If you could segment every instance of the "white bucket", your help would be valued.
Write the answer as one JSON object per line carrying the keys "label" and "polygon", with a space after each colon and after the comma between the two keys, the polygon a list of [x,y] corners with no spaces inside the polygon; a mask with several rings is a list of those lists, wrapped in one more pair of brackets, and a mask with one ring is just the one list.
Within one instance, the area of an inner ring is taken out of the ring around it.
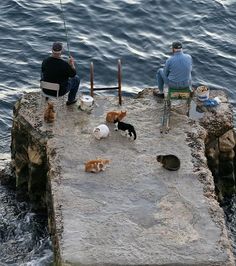
{"label": "white bucket", "polygon": [[197,86],[196,93],[197,97],[199,101],[204,101],[209,99],[209,90],[207,86],[199,86],[198,88]]}
{"label": "white bucket", "polygon": [[84,95],[80,97],[80,108],[85,111],[88,111],[92,109],[93,107],[94,101],[93,97],[86,95]]}

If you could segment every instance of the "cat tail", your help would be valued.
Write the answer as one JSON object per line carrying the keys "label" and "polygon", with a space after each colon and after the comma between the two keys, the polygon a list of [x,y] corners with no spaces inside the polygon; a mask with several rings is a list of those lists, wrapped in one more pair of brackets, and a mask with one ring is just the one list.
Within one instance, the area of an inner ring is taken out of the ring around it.
{"label": "cat tail", "polygon": [[134,141],[137,137],[137,135],[135,129],[133,132],[134,136]]}

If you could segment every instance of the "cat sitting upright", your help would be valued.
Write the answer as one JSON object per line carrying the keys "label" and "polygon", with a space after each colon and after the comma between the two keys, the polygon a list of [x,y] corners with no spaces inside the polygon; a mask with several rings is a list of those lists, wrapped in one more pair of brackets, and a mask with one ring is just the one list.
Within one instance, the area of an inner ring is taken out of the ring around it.
{"label": "cat sitting upright", "polygon": [[97,173],[101,171],[104,171],[106,167],[107,164],[110,163],[110,160],[104,159],[98,159],[94,160],[91,160],[86,162],[85,165],[85,172],[88,172]]}
{"label": "cat sitting upright", "polygon": [[106,117],[106,121],[112,123],[114,123],[116,120],[121,121],[126,115],[127,111],[111,111],[107,113]]}
{"label": "cat sitting upright", "polygon": [[52,102],[48,102],[47,107],[45,109],[44,114],[44,118],[45,122],[50,123],[54,122],[56,115],[54,108],[54,104]]}
{"label": "cat sitting upright", "polygon": [[137,138],[136,132],[133,125],[126,123],[116,120],[115,123],[115,129],[116,131],[120,130],[126,133],[126,135],[134,140]]}
{"label": "cat sitting upright", "polygon": [[109,128],[106,126],[108,125],[102,124],[98,126],[93,129],[93,133],[96,139],[98,139],[105,138],[109,136],[110,132]]}

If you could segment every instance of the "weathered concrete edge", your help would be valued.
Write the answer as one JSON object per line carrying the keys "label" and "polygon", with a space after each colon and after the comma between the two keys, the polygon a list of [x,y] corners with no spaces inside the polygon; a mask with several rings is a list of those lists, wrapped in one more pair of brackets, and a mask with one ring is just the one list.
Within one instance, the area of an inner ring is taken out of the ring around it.
{"label": "weathered concrete edge", "polygon": [[[15,152],[12,151],[15,149],[14,144],[14,132],[18,127],[19,124],[20,130],[28,131],[25,137],[28,139],[30,135],[38,146],[44,146],[44,152],[43,156],[46,156],[47,170],[46,176],[45,193],[45,202],[47,206],[49,232],[51,236],[52,243],[54,255],[54,261],[55,265],[61,265],[60,257],[60,253],[59,240],[63,227],[62,216],[60,212],[60,203],[56,202],[51,191],[55,190],[54,186],[56,187],[60,178],[60,172],[57,166],[56,168],[54,167],[58,164],[52,160],[57,156],[55,150],[51,149],[48,144],[49,140],[53,137],[53,133],[50,131],[42,133],[40,130],[37,130],[37,126],[31,121],[26,120],[24,116],[20,112],[21,106],[25,104],[24,96],[17,101],[14,107],[13,112],[12,138],[11,148],[12,154],[12,160],[11,164],[13,169],[16,171]],[[28,156],[27,151],[25,151],[26,158]],[[18,178],[17,173],[16,174],[16,178]],[[27,162],[30,163],[30,160]]]}
{"label": "weathered concrete edge", "polygon": [[[227,235],[227,231],[224,219],[224,215],[223,210],[219,207],[214,190],[214,184],[213,177],[211,173],[208,169],[205,154],[204,155],[205,147],[204,141],[206,134],[206,130],[193,121],[190,122],[195,130],[194,132],[187,132],[187,142],[188,140],[192,151],[192,155],[194,159],[194,171],[197,175],[199,179],[204,185],[204,196],[208,199],[209,205],[209,211],[213,219],[216,223],[221,229],[222,233],[221,241],[223,245],[227,251],[228,255],[228,260],[225,265],[234,265],[234,258],[232,253],[232,249],[230,241]],[[56,150],[53,149],[53,139],[45,139],[46,151],[48,159],[48,182],[47,191],[48,195],[51,199],[51,217],[49,221],[51,229],[50,231],[52,235],[53,239],[53,243],[55,255],[55,265],[62,265],[60,254],[60,249],[59,240],[63,231],[63,219],[62,214],[60,210],[60,203],[54,201],[54,196],[51,191],[57,191],[58,184],[60,184],[61,180],[60,168],[58,165],[58,156]],[[28,123],[28,126],[32,129],[32,133],[39,142],[42,143],[41,135],[37,133],[34,127],[24,119],[24,117],[19,115],[18,120],[20,121],[22,117],[24,122]],[[194,147],[198,146],[197,153]],[[44,138],[47,136],[43,136]]]}
{"label": "weathered concrete edge", "polygon": [[[208,133],[208,127],[204,128],[204,127],[200,125],[199,121],[188,119],[192,130],[186,133],[187,135],[186,140],[188,144],[191,149],[191,154],[193,158],[193,171],[199,180],[203,185],[203,194],[207,200],[209,207],[209,213],[211,216],[213,221],[220,227],[221,231],[221,237],[220,242],[227,252],[228,256],[228,260],[225,265],[235,265],[235,259],[233,254],[232,245],[232,240],[229,238],[225,220],[224,212],[222,208],[220,207],[215,190],[214,178],[207,164],[207,159],[205,153],[205,141]],[[216,90],[212,89],[209,96],[213,98],[219,96],[223,97],[224,101],[222,102],[227,103],[228,109],[228,114],[230,117],[230,121],[228,125],[227,123],[226,129],[221,128],[222,131],[226,131],[233,127],[233,106],[228,102],[228,98],[226,94],[223,90]],[[148,94],[152,96],[154,88],[146,88],[139,92],[136,98],[143,97]],[[200,122],[206,126],[205,122],[208,120]],[[225,116],[224,119],[228,119]]]}
{"label": "weathered concrete edge", "polygon": [[54,264],[57,265],[62,265],[61,256],[61,252],[60,241],[63,231],[63,218],[61,210],[61,205],[56,199],[54,196],[53,192],[56,193],[58,185],[59,186],[61,181],[61,177],[60,168],[56,163],[57,159],[57,154],[55,150],[51,148],[50,149],[48,144],[47,146],[48,166],[49,172],[48,170],[47,192],[49,205],[48,208],[49,221],[48,221],[52,238],[53,245],[54,259]]}
{"label": "weathered concrete edge", "polygon": [[[46,165],[46,145],[47,137],[45,134],[44,136],[33,127],[31,123],[25,119],[25,117],[19,114],[19,113],[21,103],[20,99],[16,104],[13,110],[14,116],[13,121],[11,139],[12,137],[11,146],[11,165],[15,172],[16,180],[16,186],[19,193],[23,187],[23,193],[26,192],[32,202],[32,203],[36,203],[31,207],[38,209],[45,208],[45,187],[36,188],[41,183],[45,183],[46,179],[45,172],[47,172]],[[37,177],[38,178],[31,178],[39,168],[41,171],[41,178]],[[27,173],[23,172],[24,165],[27,165],[28,169]],[[39,191],[37,196],[35,198],[34,192]],[[23,145],[22,140],[27,145]]]}
{"label": "weathered concrete edge", "polygon": [[193,129],[196,129],[190,132],[186,132],[187,136],[188,145],[190,146],[193,159],[193,165],[194,167],[193,172],[195,173],[199,180],[203,185],[203,194],[206,198],[208,202],[209,206],[209,212],[211,216],[213,221],[221,228],[221,237],[220,242],[227,252],[228,256],[228,260],[225,265],[235,265],[233,252],[232,249],[232,242],[228,236],[228,233],[225,221],[223,209],[219,206],[219,202],[217,201],[217,197],[215,191],[214,179],[212,174],[207,165],[207,160],[205,154],[205,143],[204,141],[208,132],[201,126],[194,121],[188,122],[191,124]]}

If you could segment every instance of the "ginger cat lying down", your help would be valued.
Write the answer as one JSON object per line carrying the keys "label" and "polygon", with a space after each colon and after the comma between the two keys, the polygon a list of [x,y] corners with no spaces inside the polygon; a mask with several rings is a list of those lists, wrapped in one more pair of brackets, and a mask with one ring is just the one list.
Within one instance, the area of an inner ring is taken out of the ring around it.
{"label": "ginger cat lying down", "polygon": [[121,121],[126,115],[127,111],[111,111],[107,113],[106,117],[106,121],[112,123],[113,123],[118,120],[119,121]]}
{"label": "ginger cat lying down", "polygon": [[91,160],[86,162],[85,165],[85,172],[88,172],[97,173],[101,171],[104,171],[108,163],[109,165],[110,161],[111,160],[103,159],[98,159],[94,160]]}

